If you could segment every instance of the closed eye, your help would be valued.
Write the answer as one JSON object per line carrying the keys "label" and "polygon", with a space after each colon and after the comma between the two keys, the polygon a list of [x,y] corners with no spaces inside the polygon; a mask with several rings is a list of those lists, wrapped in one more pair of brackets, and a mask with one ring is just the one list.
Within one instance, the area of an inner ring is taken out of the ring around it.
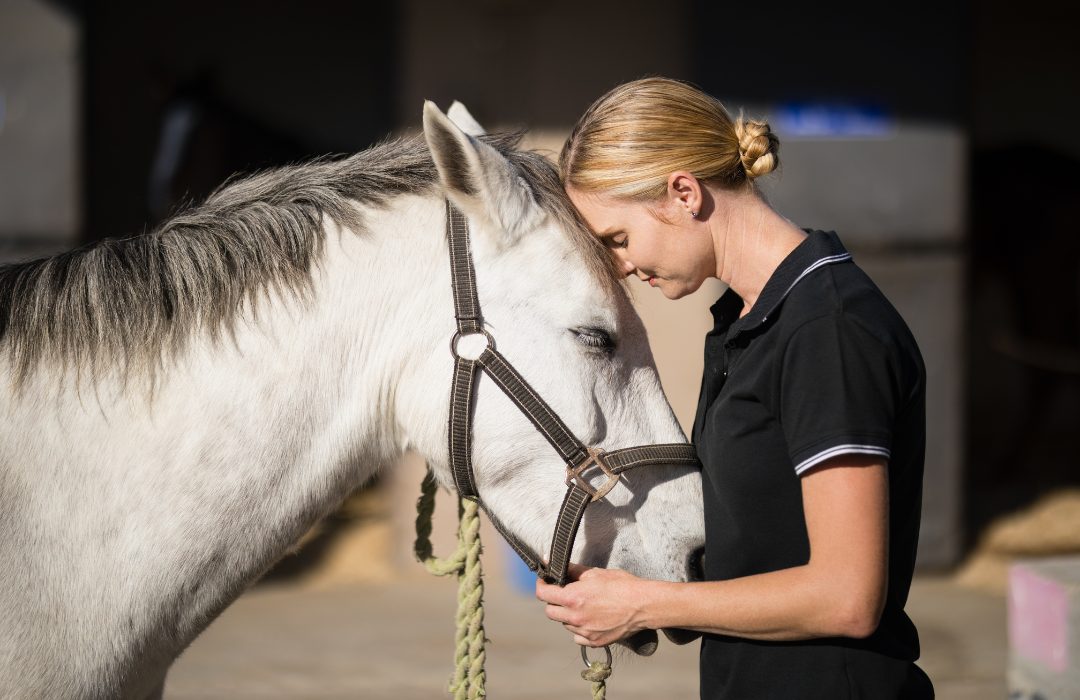
{"label": "closed eye", "polygon": [[611,249],[626,248],[628,244],[628,235],[626,231],[618,229],[609,229],[597,234],[603,242],[605,246]]}
{"label": "closed eye", "polygon": [[571,328],[578,342],[587,347],[606,352],[612,352],[615,348],[615,342],[611,334],[602,328]]}

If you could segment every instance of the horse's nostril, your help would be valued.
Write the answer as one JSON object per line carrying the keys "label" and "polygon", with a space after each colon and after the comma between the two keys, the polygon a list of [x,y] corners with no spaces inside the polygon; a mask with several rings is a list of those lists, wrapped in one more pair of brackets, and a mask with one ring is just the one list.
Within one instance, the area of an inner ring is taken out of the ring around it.
{"label": "horse's nostril", "polygon": [[705,551],[703,547],[692,552],[689,558],[688,565],[689,578],[693,581],[702,581],[705,577],[704,569],[705,557]]}

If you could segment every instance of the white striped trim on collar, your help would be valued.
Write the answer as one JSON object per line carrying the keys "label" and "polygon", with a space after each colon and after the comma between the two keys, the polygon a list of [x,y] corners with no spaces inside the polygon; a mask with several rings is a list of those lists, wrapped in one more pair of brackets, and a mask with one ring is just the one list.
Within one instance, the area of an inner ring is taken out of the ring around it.
{"label": "white striped trim on collar", "polygon": [[887,448],[869,445],[845,444],[835,446],[822,451],[803,461],[795,466],[795,473],[799,475],[814,466],[833,457],[843,454],[866,454],[879,455],[890,459],[891,451]]}
{"label": "white striped trim on collar", "polygon": [[825,265],[849,260],[853,257],[850,253],[844,253],[825,257],[816,261],[806,268],[789,286],[780,299],[785,298],[798,283],[807,275],[816,269]]}
{"label": "white striped trim on collar", "polygon": [[845,252],[840,254],[824,257],[814,262],[801,272],[797,278],[793,281],[779,298],[762,318],[762,322],[767,321],[769,316],[786,298],[797,284],[810,273],[819,268],[826,265],[850,260],[852,257],[851,253]]}

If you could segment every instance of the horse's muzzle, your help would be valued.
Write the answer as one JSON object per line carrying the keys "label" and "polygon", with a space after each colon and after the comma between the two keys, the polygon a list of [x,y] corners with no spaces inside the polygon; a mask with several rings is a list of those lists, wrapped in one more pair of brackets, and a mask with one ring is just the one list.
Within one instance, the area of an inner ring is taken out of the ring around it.
{"label": "horse's muzzle", "polygon": [[[655,630],[641,630],[620,642],[635,653],[641,656],[650,656],[655,652],[658,646],[658,636]],[[692,552],[688,560],[688,577],[690,581],[704,581],[704,547]],[[691,642],[701,637],[701,632],[676,628],[666,628],[662,630],[665,636],[673,643],[677,645],[683,645]]]}
{"label": "horse's muzzle", "polygon": [[[704,563],[705,555],[704,548],[700,548],[691,554],[688,561],[688,577],[690,581],[700,581],[704,580]],[[684,645],[693,641],[701,637],[701,633],[696,631],[677,628],[666,628],[662,630],[669,641],[677,645]]]}
{"label": "horse's muzzle", "polygon": [[645,629],[631,635],[620,642],[636,654],[640,656],[651,656],[656,650],[658,646],[658,636],[656,631],[651,629]]}
{"label": "horse's muzzle", "polygon": [[705,553],[704,546],[692,552],[688,560],[688,577],[690,581],[703,581],[705,578]]}

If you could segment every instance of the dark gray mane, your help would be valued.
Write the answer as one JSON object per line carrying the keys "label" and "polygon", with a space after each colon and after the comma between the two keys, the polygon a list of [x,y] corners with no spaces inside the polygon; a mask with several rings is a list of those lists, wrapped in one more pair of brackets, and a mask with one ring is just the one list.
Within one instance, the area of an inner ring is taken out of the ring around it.
{"label": "dark gray mane", "polygon": [[[153,368],[180,349],[201,329],[214,337],[231,331],[241,310],[271,290],[303,297],[310,289],[312,271],[322,252],[324,216],[359,234],[364,228],[354,204],[381,205],[397,195],[429,193],[437,183],[437,172],[422,136],[387,141],[348,158],[326,159],[266,171],[226,183],[202,204],[180,213],[151,232],[131,238],[107,240],[53,257],[0,267],[0,353],[6,352],[20,383],[44,360],[93,372],[111,366]],[[516,150],[519,133],[482,137],[509,159],[532,188],[538,202],[567,230],[600,281],[617,277],[610,255],[585,229],[565,195],[554,167],[539,154]]]}

